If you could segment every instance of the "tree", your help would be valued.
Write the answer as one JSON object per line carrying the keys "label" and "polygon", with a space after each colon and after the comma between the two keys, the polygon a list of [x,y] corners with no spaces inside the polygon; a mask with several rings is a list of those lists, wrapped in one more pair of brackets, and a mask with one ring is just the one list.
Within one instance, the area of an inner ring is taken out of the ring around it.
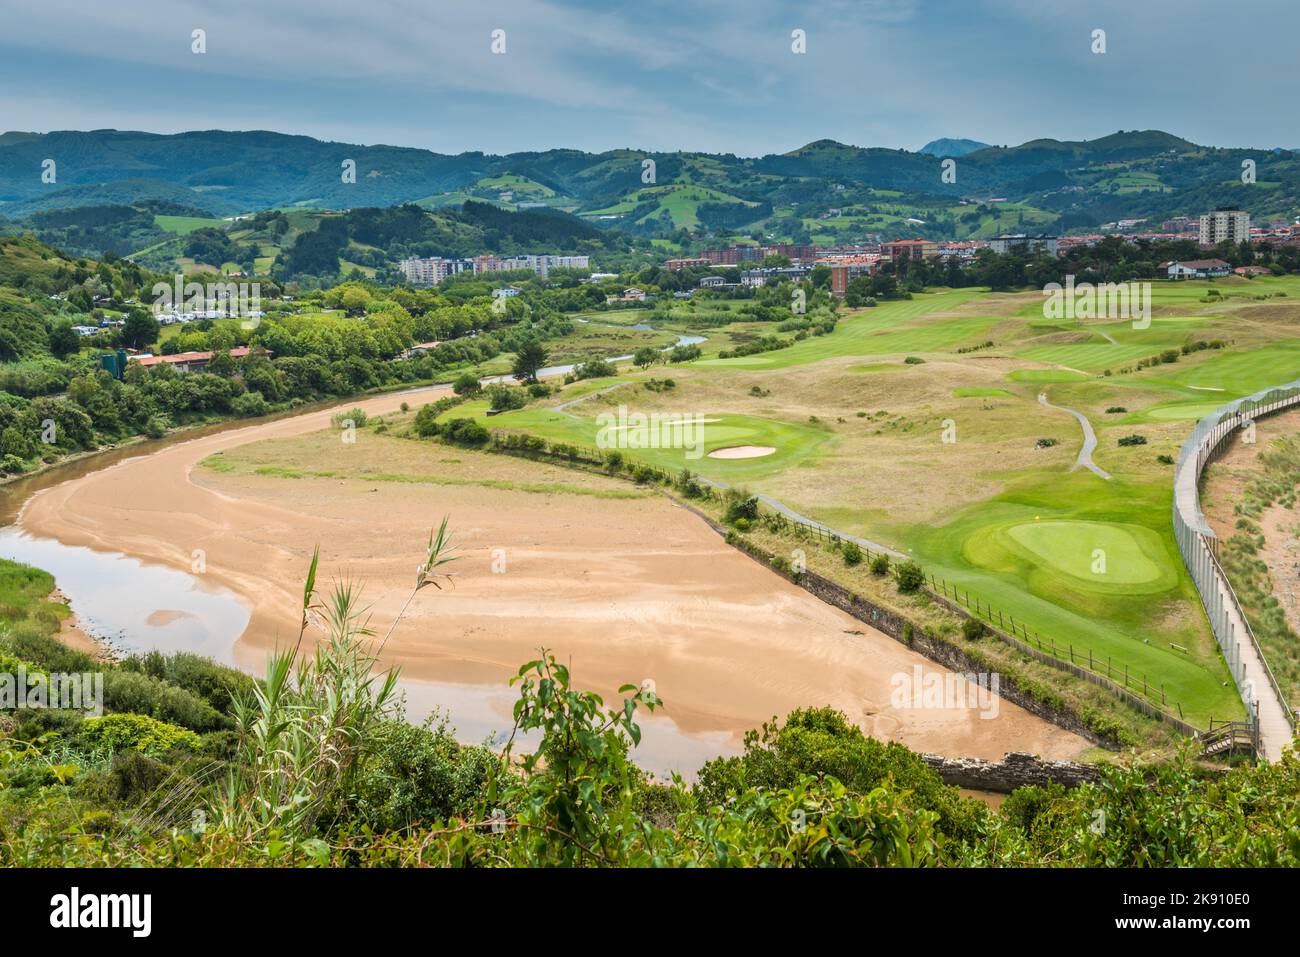
{"label": "tree", "polygon": [[157,340],[160,330],[160,326],[156,318],[145,309],[137,307],[133,309],[128,313],[121,331],[122,343],[131,348],[143,349]]}
{"label": "tree", "polygon": [[57,358],[63,359],[76,354],[80,348],[80,337],[73,329],[70,321],[61,320],[53,323],[49,331],[49,344],[50,352]]}
{"label": "tree", "polygon": [[642,369],[647,369],[659,361],[661,357],[659,351],[648,345],[637,350],[633,357],[633,363]]}
{"label": "tree", "polygon": [[453,391],[457,396],[469,395],[478,391],[480,387],[478,377],[470,372],[464,372],[456,378],[453,384]]}
{"label": "tree", "polygon": [[516,354],[513,366],[513,377],[521,381],[536,382],[538,371],[543,367],[547,359],[547,353],[540,343],[533,340],[521,346]]}

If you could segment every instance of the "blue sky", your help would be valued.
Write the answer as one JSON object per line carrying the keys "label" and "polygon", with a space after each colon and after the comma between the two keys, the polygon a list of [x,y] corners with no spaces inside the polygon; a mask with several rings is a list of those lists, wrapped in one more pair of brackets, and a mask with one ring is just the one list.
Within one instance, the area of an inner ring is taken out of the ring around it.
{"label": "blue sky", "polygon": [[[1300,3],[1290,0],[826,0],[798,4],[764,0],[729,3],[568,0],[118,0],[0,0],[0,128],[26,130],[117,128],[169,132],[191,129],[269,129],[349,142],[497,153],[554,148],[695,150],[753,155],[786,151],[817,139],[912,149],[943,135],[1011,145],[1034,138],[1089,139],[1119,130],[1159,128],[1208,145],[1300,148],[1295,112],[1300,86],[1294,38],[1300,34]],[[191,53],[191,32],[206,30],[207,53]],[[1106,53],[1091,53],[1092,30],[1106,30]],[[490,34],[505,30],[506,53],[492,55]],[[794,29],[806,31],[807,53],[790,51]]]}

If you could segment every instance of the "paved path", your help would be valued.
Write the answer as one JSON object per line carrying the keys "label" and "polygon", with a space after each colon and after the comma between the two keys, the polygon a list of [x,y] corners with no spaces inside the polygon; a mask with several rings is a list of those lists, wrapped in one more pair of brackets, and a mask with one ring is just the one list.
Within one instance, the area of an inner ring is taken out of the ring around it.
{"label": "paved path", "polygon": [[1084,467],[1105,480],[1110,480],[1112,476],[1093,463],[1092,454],[1098,443],[1097,437],[1091,424],[1085,415],[1075,410],[1055,405],[1049,402],[1045,392],[1039,394],[1038,401],[1046,407],[1069,413],[1079,421],[1082,427],[1084,435],[1084,441],[1075,464],[1074,468]]}
{"label": "paved path", "polygon": [[1280,761],[1284,748],[1292,743],[1293,732],[1291,722],[1283,704],[1276,695],[1268,678],[1265,664],[1249,634],[1248,627],[1231,592],[1224,586],[1222,576],[1214,576],[1215,587],[1219,588],[1225,611],[1235,637],[1239,659],[1245,673],[1248,692],[1255,702],[1259,720],[1260,746],[1265,757],[1271,762]]}

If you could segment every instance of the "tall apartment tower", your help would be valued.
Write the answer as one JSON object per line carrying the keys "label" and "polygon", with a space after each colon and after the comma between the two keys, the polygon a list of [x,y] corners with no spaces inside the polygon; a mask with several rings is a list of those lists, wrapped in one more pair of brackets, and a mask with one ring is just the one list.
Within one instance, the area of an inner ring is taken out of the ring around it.
{"label": "tall apartment tower", "polygon": [[1249,240],[1250,230],[1250,215],[1245,211],[1233,208],[1223,207],[1212,212],[1200,215],[1199,232],[1199,241],[1201,246],[1215,246],[1226,240],[1237,243]]}

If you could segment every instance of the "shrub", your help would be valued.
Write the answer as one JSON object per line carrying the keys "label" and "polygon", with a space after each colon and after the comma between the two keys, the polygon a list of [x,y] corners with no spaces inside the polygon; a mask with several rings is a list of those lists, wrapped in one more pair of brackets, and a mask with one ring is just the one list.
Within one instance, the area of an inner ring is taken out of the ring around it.
{"label": "shrub", "polygon": [[702,355],[699,345],[689,344],[675,347],[668,354],[668,360],[672,363],[678,363],[690,361],[697,359]]}
{"label": "shrub", "polygon": [[966,618],[963,622],[961,628],[962,634],[965,639],[971,641],[978,640],[984,637],[987,632],[984,622],[974,618]]}
{"label": "shrub", "polygon": [[1057,438],[1038,438],[1034,446],[1037,448],[1048,448],[1056,446],[1060,442]]}
{"label": "shrub", "polygon": [[222,729],[230,726],[230,720],[198,695],[153,676],[124,669],[107,669],[104,673],[104,702],[106,707],[114,711],[127,711],[150,716],[158,720],[180,725],[201,732]]}
{"label": "shrub", "polygon": [[913,365],[918,364],[924,364],[924,360],[922,358],[915,356],[907,356],[904,360],[905,364]]}
{"label": "shrub", "polygon": [[156,413],[148,417],[144,430],[146,436],[152,439],[157,439],[162,438],[171,427],[171,420],[165,415],[160,413]]}
{"label": "shrub", "polygon": [[920,590],[925,584],[925,575],[922,569],[916,562],[909,560],[897,566],[894,571],[894,576],[899,591],[903,593],[914,593]]}
{"label": "shrub", "polygon": [[591,358],[577,365],[573,371],[574,380],[581,380],[614,376],[618,373],[616,367],[610,362],[602,358]]}
{"label": "shrub", "polygon": [[413,424],[413,430],[416,435],[422,438],[427,438],[438,434],[439,425],[436,421],[438,411],[433,404],[425,404],[417,411]]}
{"label": "shrub", "polygon": [[1119,414],[1128,412],[1127,408],[1123,406],[1111,406],[1106,409],[1106,414]]}
{"label": "shrub", "polygon": [[845,541],[841,550],[846,565],[851,566],[855,566],[861,563],[864,557],[862,550],[856,542],[850,541]]}
{"label": "shrub", "polygon": [[739,519],[745,519],[751,523],[759,518],[757,498],[742,490],[732,488],[727,491],[727,505],[724,517],[724,521],[729,524],[733,524]]}
{"label": "shrub", "polygon": [[384,720],[366,742],[368,756],[348,798],[347,817],[378,831],[396,830],[424,822],[430,824],[447,820],[454,815],[466,817],[485,794],[488,772],[497,759],[489,750],[477,745],[460,745],[444,723],[431,730],[429,721],[421,728],[400,720]]}
{"label": "shrub", "polygon": [[457,395],[463,396],[477,393],[480,389],[480,384],[477,376],[469,372],[465,372],[458,376],[453,383],[453,392]]}
{"label": "shrub", "polygon": [[354,408],[345,412],[337,413],[331,417],[331,424],[336,428],[342,429],[347,428],[363,428],[368,420],[366,412],[359,408]]}
{"label": "shrub", "polygon": [[874,556],[871,561],[869,567],[872,574],[878,576],[882,577],[890,573],[890,557],[886,554],[882,553]]}
{"label": "shrub", "polygon": [[186,651],[166,656],[156,650],[144,654],[128,656],[119,665],[124,670],[138,672],[168,683],[200,697],[221,713],[228,713],[234,696],[239,693],[251,693],[255,681],[252,677],[238,670],[220,665],[209,659]]}
{"label": "shrub", "polygon": [[468,447],[477,447],[485,444],[492,438],[489,430],[475,420],[467,418],[456,418],[439,427],[437,434],[445,441]]}
{"label": "shrub", "polygon": [[158,754],[177,749],[198,750],[200,746],[199,736],[192,731],[141,714],[123,713],[85,720],[83,727],[83,736],[90,744],[109,748],[113,750],[135,750],[143,754]]}
{"label": "shrub", "polygon": [[489,399],[490,408],[495,412],[503,412],[523,408],[528,402],[528,393],[521,388],[508,386],[502,383],[494,383],[486,389]]}
{"label": "shrub", "polygon": [[1118,441],[1118,446],[1137,446],[1147,444],[1147,439],[1143,436],[1136,434],[1120,437]]}
{"label": "shrub", "polygon": [[264,416],[269,410],[269,405],[260,391],[251,391],[236,396],[231,402],[231,410],[234,415],[244,417]]}

